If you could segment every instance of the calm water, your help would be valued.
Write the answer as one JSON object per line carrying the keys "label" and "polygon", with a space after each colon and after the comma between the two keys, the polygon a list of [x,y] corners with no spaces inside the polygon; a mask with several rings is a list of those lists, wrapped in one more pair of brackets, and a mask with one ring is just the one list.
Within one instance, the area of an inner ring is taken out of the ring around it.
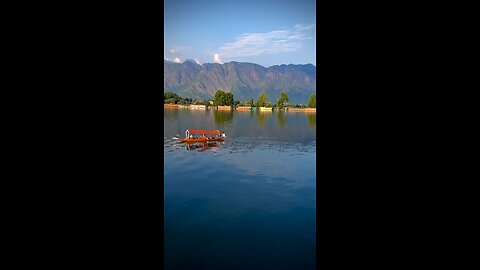
{"label": "calm water", "polygon": [[[207,269],[211,270],[242,269],[316,269],[316,167],[315,163],[316,141],[316,115],[309,113],[217,111],[208,110],[164,109],[164,235],[165,269]],[[185,147],[171,137],[184,137],[186,129],[219,129],[227,134],[224,144],[196,145]]]}

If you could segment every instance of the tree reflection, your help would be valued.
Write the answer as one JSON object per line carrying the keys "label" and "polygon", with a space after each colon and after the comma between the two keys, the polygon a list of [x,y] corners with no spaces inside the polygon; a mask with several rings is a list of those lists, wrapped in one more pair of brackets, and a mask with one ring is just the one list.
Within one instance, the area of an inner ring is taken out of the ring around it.
{"label": "tree reflection", "polygon": [[214,120],[216,124],[221,124],[226,122],[230,124],[233,118],[233,111],[229,110],[230,111],[215,110],[213,111],[214,115]]}
{"label": "tree reflection", "polygon": [[286,124],[287,121],[286,114],[284,111],[277,111],[277,120],[280,126],[281,127],[283,128]]}
{"label": "tree reflection", "polygon": [[312,127],[315,127],[316,125],[316,113],[307,113],[308,125]]}
{"label": "tree reflection", "polygon": [[272,113],[268,111],[257,111],[257,122],[262,126],[264,126],[268,117],[269,115],[270,117]]}

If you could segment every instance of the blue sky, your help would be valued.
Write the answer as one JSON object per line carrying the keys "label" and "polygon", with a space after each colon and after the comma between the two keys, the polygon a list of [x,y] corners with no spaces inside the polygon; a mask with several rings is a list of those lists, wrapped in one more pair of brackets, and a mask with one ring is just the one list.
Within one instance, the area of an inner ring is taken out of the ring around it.
{"label": "blue sky", "polygon": [[233,61],[255,63],[267,67],[274,65],[289,64],[316,64],[316,8],[315,0],[206,0],[164,0],[164,59],[183,63],[187,59],[193,59],[201,63],[223,63]]}

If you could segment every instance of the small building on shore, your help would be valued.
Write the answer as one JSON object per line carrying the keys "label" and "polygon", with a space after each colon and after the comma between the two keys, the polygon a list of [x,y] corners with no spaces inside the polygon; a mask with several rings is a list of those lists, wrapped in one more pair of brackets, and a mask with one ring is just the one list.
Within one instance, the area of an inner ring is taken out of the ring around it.
{"label": "small building on shore", "polygon": [[315,112],[316,114],[316,108],[288,108],[287,111],[292,112]]}
{"label": "small building on shore", "polygon": [[235,108],[237,109],[235,110],[242,111],[251,111],[252,109],[252,107],[250,106],[239,106]]}
{"label": "small building on shore", "polygon": [[232,110],[232,106],[217,106],[217,110]]}
{"label": "small building on shore", "polygon": [[206,105],[191,105],[187,108],[192,109],[197,109],[204,110],[206,109]]}

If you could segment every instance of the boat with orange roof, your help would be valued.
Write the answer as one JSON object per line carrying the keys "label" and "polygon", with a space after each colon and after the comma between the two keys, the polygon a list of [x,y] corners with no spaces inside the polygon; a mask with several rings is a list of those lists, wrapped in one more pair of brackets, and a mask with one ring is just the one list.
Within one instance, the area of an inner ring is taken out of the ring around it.
{"label": "boat with orange roof", "polygon": [[181,138],[177,139],[182,142],[189,143],[198,142],[219,141],[223,141],[226,137],[224,132],[222,132],[219,130],[187,130],[185,133],[185,138]]}

